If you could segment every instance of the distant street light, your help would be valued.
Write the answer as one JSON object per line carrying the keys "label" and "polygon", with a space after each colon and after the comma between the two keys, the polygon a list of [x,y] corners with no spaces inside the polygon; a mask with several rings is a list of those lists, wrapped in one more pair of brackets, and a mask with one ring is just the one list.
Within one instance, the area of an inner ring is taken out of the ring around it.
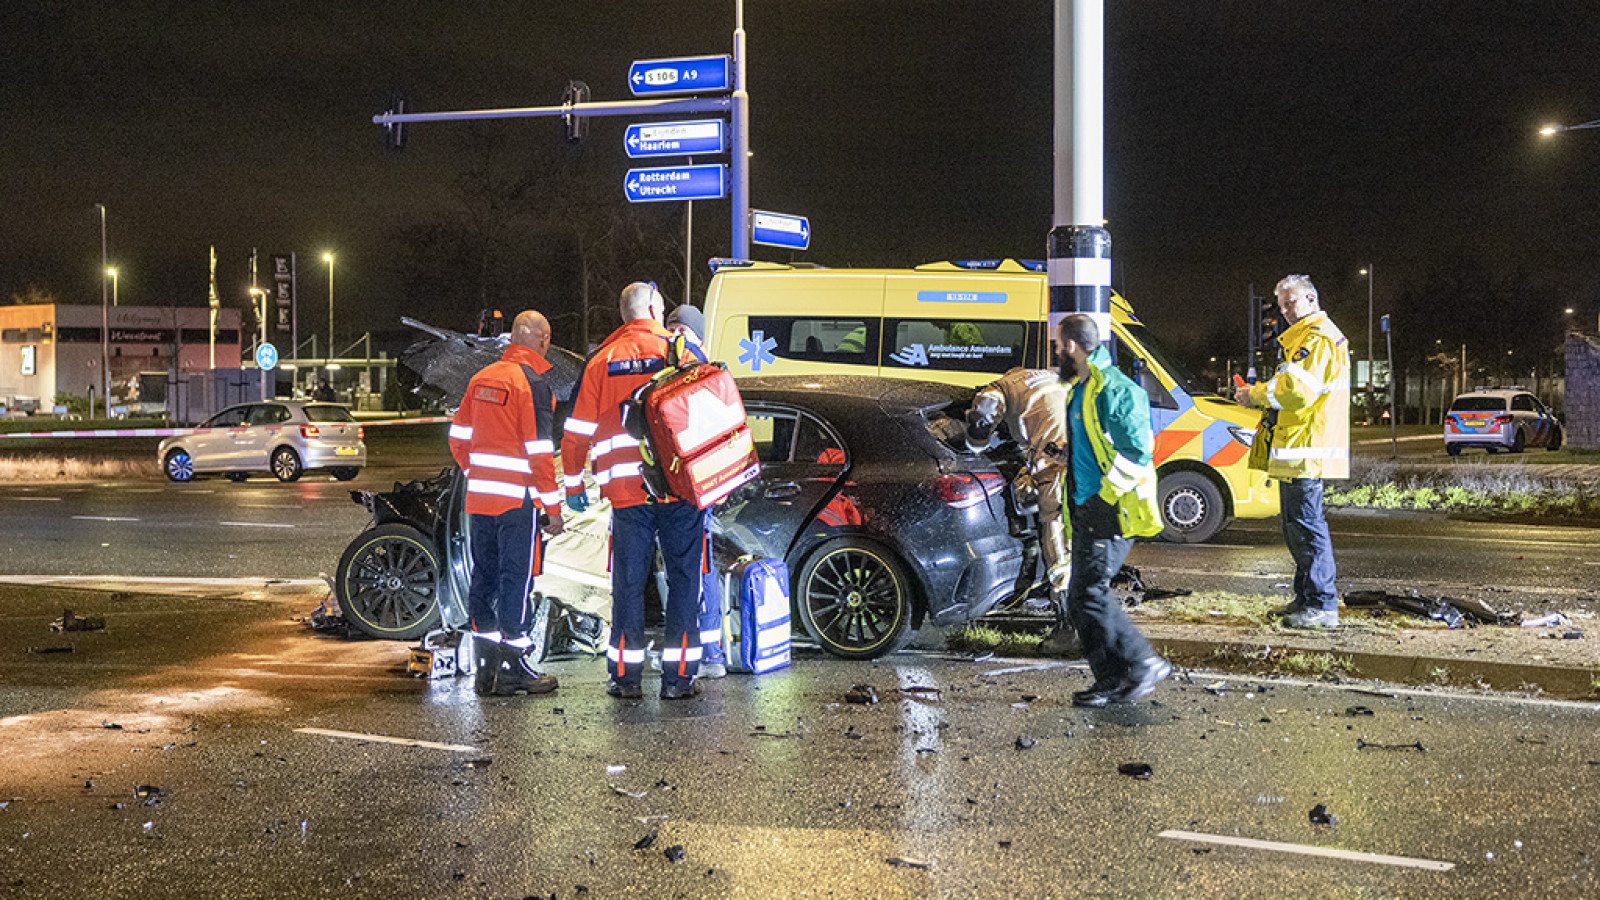
{"label": "distant street light", "polygon": [[325,355],[325,360],[331,360],[334,352],[334,277],[335,257],[332,252],[325,252],[321,258],[328,264],[328,345]]}
{"label": "distant street light", "polygon": [[1545,126],[1540,129],[1539,134],[1544,137],[1548,138],[1563,132],[1595,128],[1600,128],[1600,120],[1596,120],[1589,122],[1570,126],[1558,124],[1550,124]]}
{"label": "distant street light", "polygon": [[107,268],[107,274],[112,278],[112,306],[118,306],[118,271],[115,267]]}
{"label": "distant street light", "polygon": [[[103,202],[95,205],[100,211],[102,238],[102,270],[103,274],[102,279],[102,359],[101,363],[103,392],[103,402],[106,419],[110,417],[109,329],[108,294],[107,275],[111,272],[107,260],[106,219],[107,211]],[[91,390],[90,417],[93,418],[92,388]]]}
{"label": "distant street light", "polygon": [[1373,269],[1370,265],[1360,270],[1360,274],[1367,278],[1368,284],[1367,347],[1368,368],[1367,372],[1366,397],[1366,408],[1369,424],[1373,416],[1373,404],[1374,400],[1373,385],[1374,376],[1373,331]]}
{"label": "distant street light", "polygon": [[[268,299],[269,291],[258,287],[250,287],[247,292],[254,298],[252,304],[256,309],[258,320],[259,340],[258,345],[268,343],[267,334]],[[258,301],[260,306],[255,306]]]}

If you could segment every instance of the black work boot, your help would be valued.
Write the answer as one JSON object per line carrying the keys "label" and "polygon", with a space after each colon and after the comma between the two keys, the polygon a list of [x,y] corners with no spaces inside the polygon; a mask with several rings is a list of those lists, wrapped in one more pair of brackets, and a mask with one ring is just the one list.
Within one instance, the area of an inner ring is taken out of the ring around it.
{"label": "black work boot", "polygon": [[527,651],[510,645],[502,645],[494,679],[492,691],[495,696],[511,696],[523,694],[544,694],[554,692],[559,685],[556,677],[540,674],[529,665]]}
{"label": "black work boot", "polygon": [[474,655],[474,692],[481,696],[490,696],[494,694],[496,676],[500,667],[501,649],[500,642],[472,635]]}

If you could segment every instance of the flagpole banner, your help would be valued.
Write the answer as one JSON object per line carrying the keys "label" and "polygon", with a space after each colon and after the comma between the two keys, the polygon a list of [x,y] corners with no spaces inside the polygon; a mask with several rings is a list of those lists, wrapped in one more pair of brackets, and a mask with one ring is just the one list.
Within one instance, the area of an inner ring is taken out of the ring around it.
{"label": "flagpole banner", "polygon": [[294,296],[293,264],[289,255],[275,254],[271,256],[274,289],[273,293],[276,315],[272,317],[272,326],[274,333],[274,338],[280,340],[292,340]]}

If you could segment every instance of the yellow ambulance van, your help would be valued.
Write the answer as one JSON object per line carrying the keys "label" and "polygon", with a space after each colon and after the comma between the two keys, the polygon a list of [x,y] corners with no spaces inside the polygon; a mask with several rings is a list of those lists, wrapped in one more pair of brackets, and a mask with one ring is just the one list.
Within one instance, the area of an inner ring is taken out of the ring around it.
{"label": "yellow ambulance van", "polygon": [[[716,261],[704,304],[710,353],[737,376],[830,373],[893,376],[981,387],[1013,367],[1052,368],[1047,281],[1043,263],[1007,260],[932,263],[911,269],[833,269],[759,262]],[[1200,387],[1159,345],[1120,295],[1112,294],[1113,350],[1118,366],[1149,392],[1165,539],[1178,542],[1205,542],[1235,517],[1266,517],[1278,513],[1277,493],[1261,473],[1248,470],[1247,454],[1260,415]]]}

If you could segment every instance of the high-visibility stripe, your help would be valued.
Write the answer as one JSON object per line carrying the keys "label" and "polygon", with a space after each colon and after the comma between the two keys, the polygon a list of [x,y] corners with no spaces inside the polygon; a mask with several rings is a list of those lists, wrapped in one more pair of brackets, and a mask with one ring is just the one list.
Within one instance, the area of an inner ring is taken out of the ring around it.
{"label": "high-visibility stripe", "polygon": [[[644,663],[645,653],[642,649],[635,650],[623,649],[607,646],[607,658],[611,661],[616,661],[620,658],[624,665],[640,664]],[[619,640],[623,639],[619,635]]]}
{"label": "high-visibility stripe", "polygon": [[700,632],[700,640],[702,645],[709,644],[714,644],[720,642],[722,634],[720,629],[708,630]]}
{"label": "high-visibility stripe", "polygon": [[552,455],[554,452],[554,445],[552,441],[544,439],[525,442],[525,450],[530,456],[545,455]]}
{"label": "high-visibility stripe", "polygon": [[1136,488],[1148,467],[1137,464],[1123,456],[1118,454],[1105,477],[1118,492],[1126,492]]}
{"label": "high-visibility stripe", "polygon": [[1323,459],[1336,459],[1347,458],[1349,453],[1348,448],[1306,447],[1285,447],[1283,448],[1273,448],[1270,452],[1271,458],[1285,461]]}
{"label": "high-visibility stripe", "polygon": [[469,477],[467,489],[468,493],[479,493],[503,496],[519,500],[529,495],[529,489],[524,486],[505,483],[486,479]]}
{"label": "high-visibility stripe", "polygon": [[583,480],[581,474],[577,475],[566,475],[563,480],[564,486],[568,489],[582,488],[583,484]]}
{"label": "high-visibility stripe", "polygon": [[592,447],[590,456],[597,458],[618,449],[635,448],[640,447],[640,443],[625,432],[597,442]]}
{"label": "high-visibility stripe", "polygon": [[563,492],[557,491],[546,494],[542,493],[538,494],[540,502],[546,507],[554,507],[560,505],[564,498]]}
{"label": "high-visibility stripe", "polygon": [[449,437],[453,439],[464,440],[471,440],[473,436],[473,427],[467,426],[452,424],[449,430]]}
{"label": "high-visibility stripe", "polygon": [[1304,368],[1294,363],[1285,362],[1279,367],[1279,371],[1288,373],[1304,384],[1310,393],[1317,395],[1329,393],[1335,389],[1335,385],[1321,381]]}
{"label": "high-visibility stripe", "polygon": [[1281,404],[1276,397],[1278,382],[1278,376],[1275,375],[1266,382],[1267,387],[1266,396],[1269,404],[1273,409],[1280,410],[1283,408]]}
{"label": "high-visibility stripe", "polygon": [[595,481],[601,485],[605,485],[614,480],[632,477],[639,477],[642,469],[642,462],[633,462],[616,464],[605,470],[596,470],[595,475]]}
{"label": "high-visibility stripe", "polygon": [[[662,649],[662,663],[674,663],[686,661],[699,661],[703,655],[703,650],[700,646],[675,648],[669,646]],[[684,641],[687,641],[687,634],[684,634]]]}
{"label": "high-visibility stripe", "polygon": [[568,432],[584,436],[593,436],[599,424],[574,418],[569,416],[566,420],[564,428]]}
{"label": "high-visibility stripe", "polygon": [[500,470],[531,474],[531,465],[527,459],[482,452],[471,452],[469,456],[469,464],[475,467],[481,466]]}

